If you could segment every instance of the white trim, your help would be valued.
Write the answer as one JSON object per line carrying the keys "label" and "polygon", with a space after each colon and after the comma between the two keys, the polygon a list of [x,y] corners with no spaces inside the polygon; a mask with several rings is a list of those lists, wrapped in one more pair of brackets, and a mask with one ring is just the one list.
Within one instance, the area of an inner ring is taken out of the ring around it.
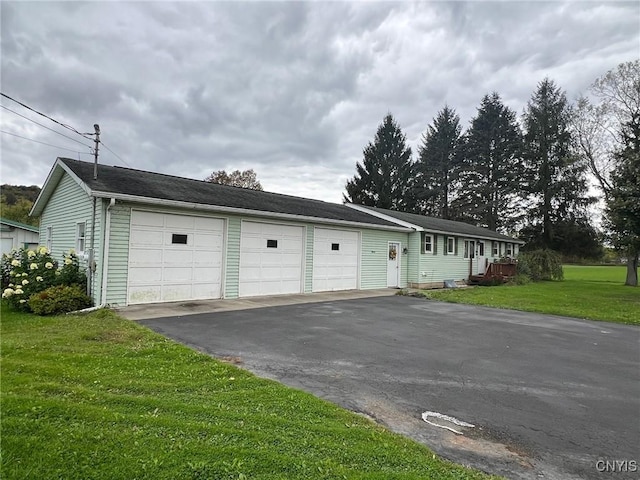
{"label": "white trim", "polygon": [[397,218],[372,210],[360,205],[349,203],[343,204],[348,207],[356,210],[393,223],[412,229],[416,231],[424,231],[425,229],[417,225],[397,219]]}
{"label": "white trim", "polygon": [[[422,250],[424,254],[428,254],[432,255],[436,254],[435,250],[436,246],[434,242],[434,239],[435,235],[431,233],[426,233],[425,231],[422,241],[423,245],[422,246]],[[427,250],[426,245],[426,241],[427,237],[430,238],[430,250]]]}
{"label": "white trim", "polygon": [[211,205],[162,199],[125,194],[113,194],[108,192],[96,191],[92,191],[91,195],[96,197],[113,198],[122,201],[126,201],[136,203],[143,203],[168,207],[174,207],[184,209],[200,210],[259,217],[268,217],[278,219],[285,219],[291,221],[335,225],[346,225],[354,227],[405,232],[408,232],[408,228],[371,224],[342,220],[335,220],[318,217],[265,211],[215,205]]}

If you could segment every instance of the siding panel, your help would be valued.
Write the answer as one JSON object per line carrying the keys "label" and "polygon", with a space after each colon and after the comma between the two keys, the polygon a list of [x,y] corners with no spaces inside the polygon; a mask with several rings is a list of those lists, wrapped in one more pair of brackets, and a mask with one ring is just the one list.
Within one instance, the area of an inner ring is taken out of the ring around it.
{"label": "siding panel", "polygon": [[361,275],[360,288],[365,289],[386,288],[387,284],[387,268],[388,242],[399,242],[401,245],[400,249],[401,267],[401,287],[407,287],[409,256],[402,253],[403,248],[408,247],[408,242],[409,234],[401,232],[394,232],[362,229],[362,246]]}

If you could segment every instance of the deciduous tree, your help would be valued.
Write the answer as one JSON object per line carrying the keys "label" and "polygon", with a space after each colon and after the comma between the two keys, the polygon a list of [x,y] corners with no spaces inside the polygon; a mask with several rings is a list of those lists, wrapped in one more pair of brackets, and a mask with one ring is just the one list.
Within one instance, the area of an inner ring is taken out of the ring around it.
{"label": "deciduous tree", "polygon": [[235,170],[230,173],[228,173],[224,170],[215,171],[204,180],[208,182],[256,190],[263,190],[263,189],[260,183],[257,179],[257,175],[253,169],[243,171]]}

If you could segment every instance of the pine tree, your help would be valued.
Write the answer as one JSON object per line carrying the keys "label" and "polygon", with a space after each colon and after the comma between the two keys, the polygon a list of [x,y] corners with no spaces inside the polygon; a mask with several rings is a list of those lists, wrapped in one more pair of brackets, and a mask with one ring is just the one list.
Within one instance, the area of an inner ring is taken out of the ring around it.
{"label": "pine tree", "polygon": [[525,131],[524,142],[525,184],[524,189],[530,204],[528,223],[529,231],[538,232],[535,238],[530,239],[530,244],[543,248],[550,248],[553,243],[553,225],[557,222],[573,218],[584,218],[586,206],[593,201],[587,195],[586,165],[579,156],[572,153],[572,141],[569,125],[571,118],[571,110],[564,92],[549,79],[544,79],[538,86],[525,110],[523,121]]}
{"label": "pine tree", "polygon": [[516,114],[502,103],[499,95],[495,92],[490,95],[485,95],[481,102],[478,112],[465,136],[461,148],[462,170],[460,174],[460,188],[458,197],[454,203],[455,209],[461,212],[465,218],[478,225],[495,231],[502,228],[511,227],[516,219],[517,214],[515,202],[520,192],[520,179],[522,175],[521,153],[522,149],[522,135],[516,120]]}
{"label": "pine tree", "polygon": [[416,209],[421,213],[446,219],[457,217],[451,209],[451,202],[455,195],[460,162],[458,151],[461,135],[461,127],[459,121],[459,117],[452,108],[445,106],[437,115],[423,136],[421,145],[419,149],[419,158],[414,168],[415,172],[415,177],[412,183],[412,190],[416,200]]}
{"label": "pine tree", "polygon": [[412,171],[411,150],[406,144],[406,138],[401,129],[391,114],[388,114],[378,128],[374,141],[369,143],[363,150],[363,161],[356,164],[357,174],[347,182],[345,200],[352,203],[402,211],[410,211],[412,207],[409,192],[409,183]]}

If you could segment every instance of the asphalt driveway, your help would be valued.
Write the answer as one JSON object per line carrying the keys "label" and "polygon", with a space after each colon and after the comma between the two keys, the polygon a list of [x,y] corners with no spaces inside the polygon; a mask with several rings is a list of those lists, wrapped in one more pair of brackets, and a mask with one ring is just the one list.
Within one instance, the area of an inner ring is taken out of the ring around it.
{"label": "asphalt driveway", "polygon": [[[639,478],[640,461],[640,329],[636,327],[519,312],[437,302],[394,296],[201,314],[140,321],[152,329],[209,354],[231,360],[260,375],[312,393],[354,411],[364,413],[398,432],[411,436],[451,460],[511,478],[543,479],[600,478],[614,479]],[[474,426],[468,427],[437,416],[441,413]],[[426,417],[433,425],[420,418],[426,411],[437,413]]]}

